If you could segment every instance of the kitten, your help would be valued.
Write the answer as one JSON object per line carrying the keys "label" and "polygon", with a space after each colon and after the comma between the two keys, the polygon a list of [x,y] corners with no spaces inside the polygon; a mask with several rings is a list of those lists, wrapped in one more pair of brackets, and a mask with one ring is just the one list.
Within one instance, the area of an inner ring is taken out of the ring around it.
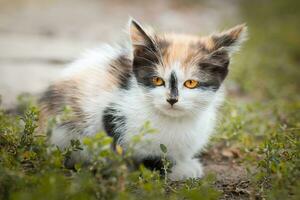
{"label": "kitten", "polygon": [[[72,109],[74,116],[66,122],[56,125],[50,137],[50,142],[62,148],[68,146],[71,139],[80,139],[87,136],[91,136],[103,130],[114,139],[115,143],[126,149],[134,136],[138,135],[145,122],[149,121],[151,125],[158,132],[153,134],[145,134],[134,148],[134,159],[150,168],[156,168],[162,155],[160,144],[164,144],[167,148],[167,156],[173,164],[169,178],[173,180],[180,180],[188,178],[200,178],[203,174],[202,166],[199,161],[194,157],[207,143],[215,125],[217,109],[221,105],[223,98],[223,90],[222,83],[227,75],[231,55],[244,40],[247,30],[243,24],[221,33],[203,37],[179,34],[165,34],[157,33],[151,29],[146,29],[134,20],[130,20],[130,45],[116,46],[104,45],[99,48],[89,52],[66,69],[61,79],[50,86],[41,99],[41,120],[44,121],[51,116],[58,115],[63,112],[63,108],[68,105]],[[85,152],[75,155],[72,161],[89,159]]]}

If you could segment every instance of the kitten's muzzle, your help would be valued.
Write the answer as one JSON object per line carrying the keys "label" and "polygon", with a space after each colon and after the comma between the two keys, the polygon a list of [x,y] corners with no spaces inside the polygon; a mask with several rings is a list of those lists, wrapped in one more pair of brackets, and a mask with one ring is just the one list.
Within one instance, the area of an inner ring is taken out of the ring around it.
{"label": "kitten's muzzle", "polygon": [[171,104],[172,107],[177,101],[178,103],[178,98],[170,98],[166,100],[168,101],[167,102]]}

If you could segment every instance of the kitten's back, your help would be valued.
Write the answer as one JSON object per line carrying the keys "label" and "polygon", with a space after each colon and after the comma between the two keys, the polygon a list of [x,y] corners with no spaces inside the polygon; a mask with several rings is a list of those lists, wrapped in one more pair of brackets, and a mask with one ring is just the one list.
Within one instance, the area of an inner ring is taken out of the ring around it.
{"label": "kitten's back", "polygon": [[129,79],[131,76],[131,61],[129,51],[126,47],[103,45],[101,47],[87,52],[80,58],[63,71],[60,78],[50,86],[39,101],[41,109],[40,114],[40,128],[39,132],[44,132],[47,125],[47,121],[53,117],[62,115],[67,108],[71,113],[69,119],[61,123],[60,125],[65,126],[72,131],[81,132],[84,130],[88,134],[87,124],[91,124],[91,120],[97,121],[98,119],[92,117],[95,116],[105,108],[115,97],[115,91],[119,90],[119,88],[127,88],[129,83]]}

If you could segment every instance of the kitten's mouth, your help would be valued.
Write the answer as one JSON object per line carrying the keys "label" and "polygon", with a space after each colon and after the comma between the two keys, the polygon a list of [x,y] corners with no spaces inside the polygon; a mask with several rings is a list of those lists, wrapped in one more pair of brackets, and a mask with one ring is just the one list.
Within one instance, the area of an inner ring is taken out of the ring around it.
{"label": "kitten's mouth", "polygon": [[162,108],[158,108],[158,109],[160,112],[161,113],[166,116],[171,117],[180,117],[184,115],[185,113],[183,109],[176,105],[171,106],[170,104],[170,106],[166,106]]}
{"label": "kitten's mouth", "polygon": [[183,109],[181,109],[177,106],[173,105],[171,105],[167,107],[167,110],[172,110],[179,111]]}

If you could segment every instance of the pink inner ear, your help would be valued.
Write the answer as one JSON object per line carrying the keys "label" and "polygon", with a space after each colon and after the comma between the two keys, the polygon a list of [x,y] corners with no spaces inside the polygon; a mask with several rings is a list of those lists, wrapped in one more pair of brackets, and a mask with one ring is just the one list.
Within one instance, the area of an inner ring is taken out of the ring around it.
{"label": "pink inner ear", "polygon": [[142,27],[139,23],[134,20],[132,20],[130,26],[130,34],[131,40],[133,45],[149,45],[153,42],[152,41],[150,37]]}
{"label": "pink inner ear", "polygon": [[232,28],[225,32],[231,37],[231,38],[235,40],[239,39],[239,38],[242,34],[245,30],[246,32],[247,27],[243,24],[242,25],[238,25]]}

